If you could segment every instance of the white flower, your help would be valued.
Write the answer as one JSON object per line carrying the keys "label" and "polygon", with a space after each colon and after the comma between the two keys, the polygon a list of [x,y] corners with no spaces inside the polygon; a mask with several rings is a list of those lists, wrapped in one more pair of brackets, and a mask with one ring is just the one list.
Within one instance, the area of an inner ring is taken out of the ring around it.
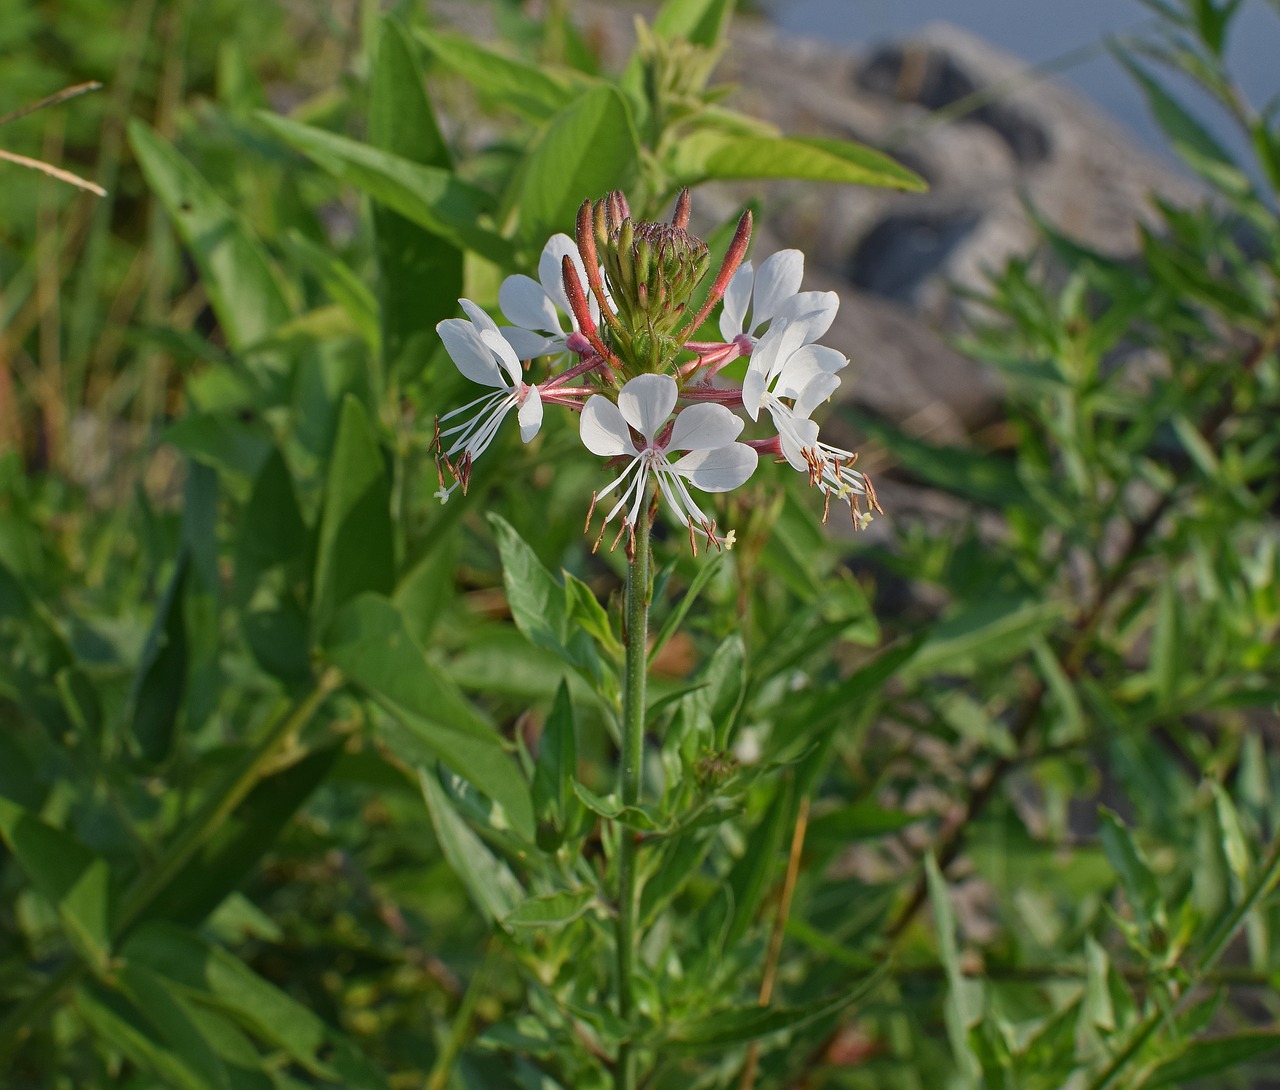
{"label": "white flower", "polygon": [[466,489],[472,463],[491,443],[502,421],[512,408],[517,408],[522,441],[528,443],[539,430],[544,414],[538,386],[524,383],[520,360],[491,318],[471,300],[461,299],[460,303],[470,319],[446,319],[438,324],[437,330],[451,358],[462,374],[478,384],[496,388],[497,392],[485,395],[441,417],[440,424],[471,410],[475,411],[466,420],[437,434],[440,455],[454,476],[454,483],[445,488],[442,474],[441,487],[436,494],[443,504],[459,485]]}
{"label": "white flower", "polygon": [[762,262],[756,273],[751,262],[745,262],[734,274],[725,292],[719,326],[722,336],[727,343],[745,337],[755,344],[766,325],[777,320],[790,320],[801,314],[821,313],[826,316],[826,324],[812,334],[814,341],[827,331],[838,307],[838,298],[834,292],[799,292],[803,276],[804,257],[800,251],[792,249],[772,254]]}
{"label": "white flower", "polygon": [[[605,525],[623,510],[623,530],[631,531],[640,520],[650,496],[649,475],[656,476],[661,493],[681,521],[689,527],[691,543],[695,529],[718,545],[714,523],[704,514],[690,494],[688,484],[706,492],[726,492],[744,483],[755,469],[758,456],[753,448],[735,441],[745,424],[722,404],[700,403],[685,407],[668,427],[668,420],[677,402],[678,386],[669,375],[645,374],[630,379],[619,392],[617,405],[602,395],[593,395],[584,406],[581,422],[581,438],[589,450],[603,457],[624,457],[630,460],[616,481],[593,499],[621,487],[621,497],[604,518]],[[688,451],[672,464],[669,451]],[[632,429],[643,438],[639,445],[633,440]]]}
{"label": "white flower", "polygon": [[[563,277],[563,257],[570,256],[584,290],[587,284],[584,264],[574,241],[567,234],[559,233],[549,239],[542,252],[538,267],[539,280],[520,274],[506,277],[499,290],[499,303],[504,315],[513,325],[500,331],[521,359],[531,359],[546,355],[561,355],[568,351],[566,342],[571,333],[579,331],[566,294]],[[600,322],[599,308],[592,292],[586,291],[587,301],[593,321]],[[561,314],[568,316],[571,328],[567,333],[562,327]]]}

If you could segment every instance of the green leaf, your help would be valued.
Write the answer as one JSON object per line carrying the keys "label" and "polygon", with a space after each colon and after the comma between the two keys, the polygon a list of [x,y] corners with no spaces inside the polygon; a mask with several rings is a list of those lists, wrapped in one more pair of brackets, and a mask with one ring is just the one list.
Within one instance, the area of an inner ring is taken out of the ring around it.
{"label": "green leaf", "polygon": [[674,148],[671,170],[683,185],[695,185],[708,180],[792,178],[810,181],[894,188],[899,190],[924,191],[928,186],[918,175],[896,163],[887,155],[853,142],[817,137],[775,137],[702,130],[685,137]]}
{"label": "green leaf", "polygon": [[1209,780],[1214,799],[1215,810],[1221,837],[1223,853],[1232,872],[1243,887],[1249,880],[1252,869],[1251,855],[1248,839],[1244,833],[1236,807],[1224,787],[1215,780]]}
{"label": "green leaf", "polygon": [[320,519],[313,593],[313,632],[319,637],[340,606],[362,592],[389,593],[394,585],[394,531],[390,510],[391,488],[386,463],[375,431],[362,404],[350,394],[343,401],[338,432],[327,476],[323,508]]}
{"label": "green leaf", "polygon": [[418,775],[441,850],[455,873],[467,889],[473,901],[491,922],[504,922],[526,898],[525,891],[507,865],[497,858],[456,812],[434,776],[424,769]]}
{"label": "green leaf", "polygon": [[257,475],[272,449],[272,443],[259,427],[221,412],[199,412],[190,414],[170,426],[164,433],[164,439],[195,461],[223,472],[228,472],[251,479]]}
{"label": "green leaf", "polygon": [[652,28],[655,34],[668,38],[679,37],[693,44],[708,48],[716,46],[725,32],[736,4],[736,0],[667,0],[656,16]]}
{"label": "green leaf", "polygon": [[729,949],[739,943],[755,919],[756,912],[766,891],[769,877],[779,862],[779,850],[792,810],[792,793],[789,782],[775,792],[771,805],[760,823],[752,833],[740,858],[729,873],[727,883],[732,894],[730,919],[725,934],[725,948]]}
{"label": "green leaf", "polygon": [[344,311],[367,345],[375,351],[379,348],[378,306],[373,294],[356,273],[333,253],[329,247],[319,245],[296,229],[284,236],[287,247],[297,262],[317,280],[325,294]]}
{"label": "green leaf", "polygon": [[1108,860],[1120,879],[1136,918],[1144,927],[1161,913],[1159,888],[1149,867],[1130,831],[1109,808],[1099,807],[1100,839]]}
{"label": "green leaf", "polygon": [[979,601],[962,603],[937,624],[902,672],[911,679],[939,671],[959,673],[973,669],[979,663],[1004,661],[1022,653],[1030,643],[1053,627],[1067,610],[1064,603],[1008,595],[994,594]]}
{"label": "green leaf", "polygon": [[493,210],[493,201],[484,191],[460,179],[448,169],[424,165],[342,136],[263,112],[256,115],[266,127],[327,172],[463,250],[472,250],[503,268],[513,264],[510,243],[480,222]]}
{"label": "green leaf", "polygon": [[187,637],[183,614],[183,602],[190,564],[190,552],[184,547],[179,553],[175,567],[160,602],[135,676],[130,698],[133,711],[130,723],[130,732],[143,759],[153,765],[161,763],[171,753],[177,719],[181,711],[187,680]]}
{"label": "green leaf", "polygon": [[592,812],[598,816],[618,823],[639,832],[655,832],[665,827],[661,819],[648,807],[622,805],[615,794],[601,796],[575,781],[573,785],[573,789],[578,799]]}
{"label": "green leaf", "polygon": [[275,846],[280,833],[330,772],[343,747],[339,743],[318,750],[260,780],[179,872],[157,893],[143,911],[145,919],[164,919],[191,925],[199,924],[253,872],[265,854]]}
{"label": "green leaf", "polygon": [[0,797],[0,835],[34,886],[55,908],[72,946],[99,972],[105,972],[109,959],[114,899],[108,863],[68,834],[47,824],[6,798]]}
{"label": "green leaf", "polygon": [[563,571],[567,608],[566,622],[572,628],[579,628],[588,633],[608,656],[615,661],[622,661],[623,647],[614,631],[607,612],[588,585],[568,571]]}
{"label": "green leaf", "polygon": [[575,826],[580,806],[574,790],[577,774],[575,722],[567,685],[562,679],[540,738],[531,788],[539,848],[550,852],[560,845],[569,829]]}
{"label": "green leaf", "polygon": [[1236,1071],[1247,1062],[1280,1049],[1280,1032],[1257,1032],[1191,1042],[1178,1056],[1159,1065],[1142,1084],[1145,1090],[1153,1090],[1166,1086],[1181,1086],[1195,1081]]}
{"label": "green leaf", "polygon": [[982,1020],[984,1001],[982,982],[966,979],[960,968],[956,937],[956,924],[945,880],[931,852],[924,860],[930,901],[934,911],[939,947],[939,953],[948,983],[947,999],[944,1008],[944,1017],[953,1054],[971,1084],[976,1083],[980,1073],[980,1066],[969,1043],[969,1031]]}
{"label": "green leaf", "polygon": [[231,208],[176,149],[136,119],[129,124],[129,139],[147,182],[160,199],[198,268],[213,308],[229,345],[241,353],[270,335],[293,315],[288,297],[276,271],[259,242]]}
{"label": "green leaf", "polygon": [[445,674],[427,658],[410,636],[401,613],[388,600],[368,593],[351,601],[333,621],[326,645],[327,657],[344,675],[400,721],[417,743],[503,807],[511,827],[532,841],[534,830],[532,807],[525,782],[498,733],[477,712]]}
{"label": "green leaf", "polygon": [[784,1031],[797,1029],[811,1022],[843,1011],[862,999],[878,985],[882,972],[876,972],[861,978],[848,993],[797,1007],[743,1007],[701,1016],[676,1024],[660,1043],[661,1049],[683,1052],[696,1051],[717,1051],[745,1044]]}
{"label": "green leaf", "polygon": [[1204,126],[1167,92],[1164,87],[1122,50],[1113,50],[1114,54],[1139,85],[1155,120],[1178,154],[1190,167],[1213,185],[1227,193],[1237,196],[1247,195],[1252,187],[1247,176]]}
{"label": "green leaf", "polygon": [[156,921],[139,927],[121,948],[121,955],[132,965],[143,966],[170,982],[170,986],[192,999],[226,1013],[257,1038],[286,1054],[312,1075],[337,1080],[353,1090],[385,1090],[386,1082],[350,1041],[327,1026],[318,1016],[252,971],[240,959],[184,929]]}
{"label": "green leaf", "polygon": [[594,890],[584,888],[575,890],[561,890],[533,897],[524,901],[501,921],[506,928],[520,927],[537,928],[562,927],[581,917],[597,899]]}
{"label": "green leaf", "polygon": [[[381,309],[384,374],[411,372],[414,362],[425,363],[428,346],[434,346],[436,323],[453,314],[463,283],[463,251],[452,242],[376,200],[373,207]],[[454,164],[435,117],[415,51],[401,23],[386,17],[381,24],[371,90],[370,142],[379,149],[414,163],[449,171]]]}
{"label": "green leaf", "polygon": [[679,628],[698,597],[719,570],[728,553],[720,552],[712,555],[699,564],[694,578],[679,599],[676,606],[665,620],[648,653],[648,662],[651,666],[667,643]]}
{"label": "green leaf", "polygon": [[469,81],[483,94],[535,122],[546,121],[570,104],[587,81],[542,65],[532,65],[486,48],[463,35],[445,33],[433,28],[417,28],[416,37],[427,49],[435,61]]}
{"label": "green leaf", "polygon": [[520,235],[528,242],[540,244],[553,232],[571,230],[578,209],[584,199],[599,196],[612,189],[629,189],[638,169],[639,141],[624,97],[611,87],[599,87],[581,95],[554,117],[523,164],[516,185],[514,205],[520,209]]}

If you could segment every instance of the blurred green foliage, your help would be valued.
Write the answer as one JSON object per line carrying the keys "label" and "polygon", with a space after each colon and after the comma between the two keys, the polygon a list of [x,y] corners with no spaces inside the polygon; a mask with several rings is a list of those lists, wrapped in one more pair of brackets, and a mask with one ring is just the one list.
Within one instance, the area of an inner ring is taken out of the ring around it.
{"label": "blurred green foliage", "polygon": [[[593,478],[570,426],[551,422],[530,450],[503,436],[475,472],[468,500],[436,505],[429,422],[463,387],[432,333],[462,292],[492,306],[500,276],[528,266],[583,199],[624,184],[642,215],[664,208],[681,185],[769,173],[780,136],[729,110],[706,80],[733,6],[716,0],[670,0],[627,68],[610,76],[559,4],[535,21],[511,3],[494,9],[504,40],[482,46],[409,11],[170,3],[32,5],[0,4],[9,106],[94,76],[108,89],[0,130],[6,148],[63,162],[112,190],[102,203],[7,165],[1,246],[0,574],[0,1069],[13,1087],[598,1087],[624,1037],[644,1050],[648,1087],[736,1086],[754,1048],[759,1087],[1245,1086],[1274,1068],[1276,932],[1280,559],[1276,533],[1280,140],[1272,113],[1252,111],[1231,84],[1220,46],[1238,4],[1161,3],[1168,37],[1127,58],[1174,146],[1212,189],[1201,208],[1164,208],[1137,261],[1120,264],[1046,231],[1045,256],[1000,271],[968,346],[1006,377],[1010,422],[996,448],[939,449],[876,419],[849,420],[894,457],[895,475],[953,495],[961,515],[941,527],[888,521],[890,535],[858,549],[822,530],[811,493],[768,465],[731,504],[734,552],[692,560],[677,533],[659,542],[648,803],[626,812],[611,798],[621,559],[591,555],[579,529]],[[637,1024],[621,1024],[608,1006],[611,872],[618,835],[641,836],[643,926]],[[869,149],[791,138],[785,144],[801,177],[913,187],[914,177]],[[1222,100],[1258,149],[1255,172],[1236,166],[1167,90],[1161,68],[1188,75]],[[787,918],[777,915],[792,854],[799,863]],[[764,972],[776,972],[770,1006],[756,1004]]]}

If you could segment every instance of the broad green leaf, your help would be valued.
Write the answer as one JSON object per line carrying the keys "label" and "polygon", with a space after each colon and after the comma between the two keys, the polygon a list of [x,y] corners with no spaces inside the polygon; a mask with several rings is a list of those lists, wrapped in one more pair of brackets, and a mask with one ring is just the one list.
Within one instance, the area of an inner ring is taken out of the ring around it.
{"label": "broad green leaf", "polygon": [[638,169],[639,149],[637,136],[627,103],[615,89],[602,86],[579,96],[554,117],[522,165],[516,185],[515,205],[520,211],[520,234],[526,241],[541,246],[548,236],[558,231],[572,231],[578,209],[584,199],[598,197],[612,189],[629,189]]}
{"label": "broad green leaf", "polygon": [[1280,1049],[1280,1032],[1257,1032],[1191,1042],[1179,1055],[1159,1065],[1142,1084],[1144,1090],[1156,1090],[1160,1087],[1177,1086],[1236,1072],[1249,1061],[1266,1055]]}
{"label": "broad green leaf", "polygon": [[1108,860],[1120,879],[1131,907],[1138,921],[1144,927],[1161,913],[1160,892],[1154,877],[1130,831],[1113,811],[1100,806],[1099,815],[1101,821],[1099,835]]}
{"label": "broad green leaf", "polygon": [[[242,353],[267,337],[292,316],[292,309],[277,273],[261,245],[232,209],[172,145],[135,119],[129,126],[129,139],[149,185],[159,197],[201,273],[202,280],[229,346]],[[272,371],[281,367],[279,361],[263,361]]]}
{"label": "broad green leaf", "polygon": [[391,489],[386,462],[374,428],[363,405],[349,394],[343,403],[339,427],[327,475],[323,508],[320,519],[312,603],[314,635],[321,636],[335,613],[343,604],[362,592],[390,593],[394,583],[394,530],[390,511]]}
{"label": "broad green leaf", "polygon": [[283,829],[327,776],[343,747],[329,744],[259,781],[234,811],[222,821],[212,835],[140,912],[144,919],[164,919],[192,925],[199,924],[250,875],[266,853],[274,847]]}
{"label": "broad green leaf", "polygon": [[882,153],[855,143],[819,137],[775,137],[702,130],[683,138],[674,148],[670,168],[681,184],[694,185],[709,180],[732,180],[766,178],[793,178],[808,181],[896,188],[901,190],[922,191],[928,187],[923,180]]}
{"label": "broad green leaf", "polygon": [[546,121],[571,103],[586,81],[541,65],[532,65],[486,48],[466,36],[442,32],[434,28],[418,28],[415,36],[429,51],[433,60],[469,81],[483,94],[535,122]]}
{"label": "broad green leaf", "polygon": [[1195,171],[1215,186],[1232,195],[1245,196],[1252,187],[1247,176],[1205,127],[1184,108],[1164,87],[1122,50],[1113,50],[1114,55],[1136,81],[1143,93],[1153,117],[1180,157]]}
{"label": "broad green leaf", "polygon": [[462,180],[447,169],[425,165],[327,131],[302,124],[265,112],[255,115],[267,128],[336,178],[351,185],[415,223],[448,240],[460,249],[470,249],[502,267],[511,266],[511,244],[481,223],[494,206],[490,197],[482,190]]}
{"label": "broad green leaf", "polygon": [[[375,200],[373,210],[378,270],[384,379],[395,371],[406,375],[415,363],[425,363],[429,345],[434,345],[436,324],[454,313],[457,298],[462,294],[463,252],[454,242]],[[381,24],[371,90],[370,142],[377,148],[423,166],[452,171],[453,160],[435,118],[414,49],[401,23],[385,17]]]}
{"label": "broad green leaf", "polygon": [[184,929],[156,921],[140,927],[121,948],[121,955],[131,964],[148,968],[190,999],[224,1012],[262,1041],[283,1052],[314,1076],[336,1079],[354,1090],[385,1090],[386,1083],[349,1040],[329,1028],[317,1015],[251,970],[240,959]]}
{"label": "broad green leaf", "polygon": [[537,928],[562,927],[581,917],[596,900],[596,894],[592,889],[561,890],[533,897],[524,901],[502,920],[503,925],[509,928],[518,927]]}
{"label": "broad green leaf", "polygon": [[577,825],[576,817],[580,807],[574,790],[577,774],[575,719],[566,681],[562,680],[539,740],[531,790],[539,845],[546,852],[558,847],[569,830]]}
{"label": "broad green leaf", "polygon": [[441,850],[455,873],[466,887],[474,902],[491,922],[499,923],[509,917],[526,898],[525,891],[508,866],[496,857],[455,811],[434,775],[423,768],[419,776],[423,792]]}
{"label": "broad green leaf", "polygon": [[776,1033],[796,1029],[811,1022],[843,1011],[861,1000],[877,986],[882,974],[877,972],[864,977],[856,983],[850,992],[836,997],[821,999],[799,1007],[772,1007],[766,1008],[747,1006],[690,1019],[676,1024],[660,1042],[660,1049],[682,1052],[699,1051],[719,1051],[762,1039]]}
{"label": "broad green leaf", "polygon": [[99,972],[105,971],[109,958],[114,900],[108,863],[68,834],[47,824],[6,798],[0,797],[0,836],[34,886],[56,909],[69,940],[83,958]]}
{"label": "broad green leaf", "polygon": [[420,745],[504,808],[513,828],[530,841],[534,834],[532,806],[525,781],[496,730],[479,715],[443,671],[427,659],[409,634],[404,619],[394,605],[377,595],[364,594],[351,601],[334,619],[325,648],[328,659],[403,725]]}

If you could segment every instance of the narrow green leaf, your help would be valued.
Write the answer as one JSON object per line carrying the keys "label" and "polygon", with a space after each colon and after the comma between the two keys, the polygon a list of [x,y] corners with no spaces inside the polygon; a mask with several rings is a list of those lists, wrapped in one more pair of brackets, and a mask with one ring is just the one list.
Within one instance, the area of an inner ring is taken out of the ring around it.
{"label": "narrow green leaf", "polygon": [[[379,282],[384,375],[420,370],[435,339],[435,325],[454,313],[463,282],[463,251],[451,241],[376,200],[373,209]],[[416,52],[401,23],[386,17],[381,24],[371,90],[370,142],[376,147],[410,162],[449,171],[454,165],[428,97]]]}
{"label": "narrow green leaf", "polygon": [[1258,1032],[1191,1042],[1179,1055],[1159,1065],[1143,1083],[1144,1090],[1153,1090],[1167,1086],[1182,1086],[1195,1081],[1238,1071],[1248,1061],[1270,1054],[1280,1048],[1280,1032]]}
{"label": "narrow green leaf", "polygon": [[592,812],[598,816],[619,823],[638,832],[654,832],[664,827],[662,821],[650,808],[642,806],[623,806],[615,794],[601,796],[575,781],[573,785],[573,789],[579,800]]}
{"label": "narrow green leaf", "polygon": [[367,345],[376,352],[379,348],[378,304],[373,294],[356,273],[349,267],[329,248],[318,244],[299,231],[293,229],[285,237],[286,246],[296,261],[319,282],[321,288],[331,301],[340,306]]}
{"label": "narrow green leaf", "polygon": [[480,716],[448,677],[426,657],[409,634],[404,620],[394,605],[377,595],[366,594],[353,599],[334,619],[325,648],[329,660],[349,679],[400,721],[416,742],[503,807],[512,828],[532,841],[534,830],[532,806],[525,781],[496,730]]}
{"label": "narrow green leaf", "polygon": [[455,873],[466,887],[474,902],[491,922],[502,922],[526,899],[525,891],[507,865],[496,857],[454,810],[434,775],[423,768],[418,775],[441,850]]}
{"label": "narrow green leaf", "polygon": [[518,927],[537,928],[562,927],[581,917],[596,900],[596,894],[592,889],[562,890],[529,898],[517,906],[501,923],[508,928]]}
{"label": "narrow green leaf", "polygon": [[1114,812],[1104,807],[1099,807],[1100,839],[1108,860],[1120,879],[1135,916],[1144,927],[1160,913],[1160,897],[1158,885],[1142,853],[1129,830]]}
{"label": "narrow green leaf", "polygon": [[777,868],[779,861],[779,850],[792,810],[792,790],[789,782],[777,789],[767,812],[748,840],[745,851],[729,873],[727,884],[732,893],[730,918],[725,937],[725,948],[730,949],[739,943],[755,919],[756,913],[767,889],[770,876]]}
{"label": "narrow green leaf", "polygon": [[532,783],[532,798],[537,827],[538,844],[545,850],[554,850],[563,840],[568,830],[576,824],[576,816],[579,806],[574,787],[577,777],[576,739],[574,716],[567,685],[562,679],[540,738]]}
{"label": "narrow green leaf", "polygon": [[361,592],[389,593],[394,585],[394,531],[390,510],[391,489],[386,463],[375,431],[362,404],[349,394],[343,402],[338,432],[327,476],[323,508],[320,520],[313,593],[313,632],[321,636],[338,608]]}
{"label": "narrow green leaf", "polygon": [[653,642],[648,653],[648,660],[650,667],[667,643],[679,628],[698,597],[718,572],[727,553],[720,552],[709,557],[699,565],[694,578],[679,599],[675,607],[666,619]]}
{"label": "narrow green leaf", "polygon": [[669,38],[678,37],[705,48],[713,48],[718,44],[726,29],[736,4],[736,0],[666,0],[654,19],[653,30],[658,35]]}
{"label": "narrow green leaf", "polygon": [[47,824],[6,798],[0,797],[0,836],[35,887],[55,907],[71,944],[99,973],[106,970],[109,956],[114,899],[108,863],[68,834]]}
{"label": "narrow green leaf", "polygon": [[161,599],[135,675],[130,698],[131,707],[130,732],[143,759],[153,765],[161,763],[170,753],[187,683],[187,636],[183,613],[184,590],[187,582],[190,563],[189,550],[183,548]]}
{"label": "narrow green leaf", "polygon": [[430,52],[432,59],[470,82],[484,95],[535,122],[546,121],[570,104],[586,81],[541,65],[532,65],[486,48],[464,35],[446,33],[434,28],[417,28],[416,37]]}
{"label": "narrow green leaf", "polygon": [[503,268],[512,265],[511,244],[482,223],[494,204],[486,192],[464,181],[445,168],[427,166],[357,141],[265,112],[255,115],[268,129],[333,176],[353,186],[413,222],[446,239],[459,248],[472,250]]}
{"label": "narrow green leaf", "polygon": [[272,442],[260,428],[223,412],[198,412],[187,415],[170,426],[164,433],[164,439],[194,460],[223,472],[229,472],[251,480],[256,476],[272,449]]}
{"label": "narrow green leaf", "polygon": [[1122,50],[1113,50],[1114,55],[1139,85],[1155,120],[1176,151],[1189,167],[1215,186],[1232,195],[1241,196],[1248,194],[1252,187],[1247,176],[1205,127],[1184,108],[1163,86]]}
{"label": "narrow green leaf", "polygon": [[1003,661],[1022,653],[1030,643],[1050,630],[1062,617],[1066,608],[1065,603],[995,594],[978,601],[961,603],[937,624],[903,671],[912,679],[941,670],[959,673],[971,669],[978,663]]}
{"label": "narrow green leaf", "polygon": [[199,270],[220,325],[232,349],[242,352],[266,338],[293,315],[284,286],[261,244],[230,207],[175,148],[136,119],[129,124],[129,139],[149,185],[160,199]]}
{"label": "narrow green leaf", "polygon": [[984,1002],[982,982],[967,979],[960,968],[956,937],[956,924],[946,883],[933,855],[926,856],[925,865],[930,902],[934,912],[941,961],[948,980],[947,999],[944,1008],[944,1017],[952,1050],[957,1063],[961,1066],[970,1084],[976,1084],[982,1070],[969,1042],[969,1031],[982,1020]]}
{"label": "narrow green leaf", "polygon": [[833,998],[820,999],[799,1007],[742,1007],[706,1015],[676,1024],[660,1044],[661,1049],[683,1052],[698,1051],[716,1051],[746,1044],[786,1030],[794,1030],[819,1019],[842,1012],[861,1000],[877,986],[883,974],[877,971],[864,977],[856,983],[850,992]]}
{"label": "narrow green leaf", "polygon": [[335,1032],[310,1010],[253,972],[238,958],[189,931],[166,923],[154,922],[139,927],[122,947],[121,954],[129,963],[149,969],[187,997],[226,1013],[254,1036],[280,1050],[314,1076],[335,1079],[353,1090],[385,1090],[386,1082],[348,1039]]}
{"label": "narrow green leaf", "polygon": [[567,622],[571,628],[580,628],[591,636],[606,655],[615,661],[621,661],[623,650],[622,644],[614,632],[608,614],[591,589],[581,580],[568,571],[563,571],[565,585]]}
{"label": "narrow green leaf", "polygon": [[638,137],[626,102],[614,88],[601,86],[578,97],[554,117],[523,164],[517,181],[514,205],[520,209],[520,235],[528,242],[540,244],[555,231],[571,230],[577,210],[585,198],[599,196],[612,189],[629,189],[638,169],[639,151]]}
{"label": "narrow green leaf", "polygon": [[1235,804],[1219,782],[1210,780],[1224,855],[1232,872],[1243,887],[1249,880],[1253,868],[1248,838],[1245,836]]}
{"label": "narrow green leaf", "polygon": [[817,137],[776,137],[703,130],[682,139],[673,150],[672,172],[683,184],[692,185],[708,180],[792,178],[810,181],[892,188],[911,191],[924,191],[928,186],[918,175],[894,162],[889,156],[853,142]]}
{"label": "narrow green leaf", "polygon": [[273,848],[282,830],[327,776],[343,747],[331,744],[312,753],[258,782],[235,810],[220,825],[185,866],[152,898],[142,915],[146,919],[163,919],[191,925],[199,924],[253,872],[265,854]]}

